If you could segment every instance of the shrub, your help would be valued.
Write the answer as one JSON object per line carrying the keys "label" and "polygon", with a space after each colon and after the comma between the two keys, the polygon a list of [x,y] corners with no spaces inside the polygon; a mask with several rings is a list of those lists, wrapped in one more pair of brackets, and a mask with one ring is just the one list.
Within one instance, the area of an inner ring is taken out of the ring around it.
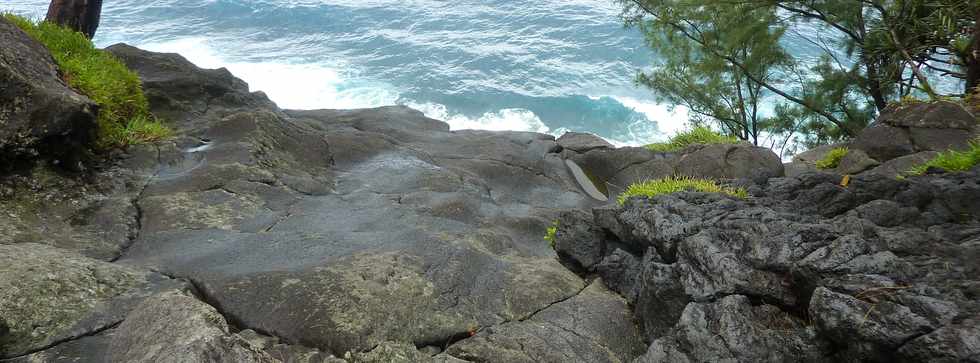
{"label": "shrub", "polygon": [[103,149],[155,141],[168,137],[172,132],[158,120],[149,113],[149,107],[138,76],[112,55],[95,47],[92,42],[80,33],[48,22],[34,22],[12,14],[3,14],[4,18],[13,23],[47,48],[51,53],[62,72],[66,81],[70,86],[91,99],[99,105],[97,147]]}
{"label": "shrub", "polygon": [[555,248],[556,238],[557,231],[559,226],[559,221],[557,219],[553,221],[551,226],[547,228],[546,233],[544,240],[549,242],[549,244],[553,250]]}
{"label": "shrub", "polygon": [[737,137],[722,135],[704,126],[697,126],[690,130],[681,132],[672,137],[665,143],[658,143],[650,144],[646,146],[649,150],[657,152],[671,152],[683,149],[691,145],[704,144],[734,144],[739,142]]}
{"label": "shrub", "polygon": [[742,188],[735,188],[720,186],[714,181],[710,179],[687,177],[669,177],[661,179],[650,180],[630,185],[625,192],[618,197],[618,201],[621,206],[628,198],[636,196],[654,197],[654,196],[686,191],[692,191],[710,193],[721,193],[739,198],[745,198],[749,195],[746,190]]}
{"label": "shrub", "polygon": [[980,163],[980,138],[970,143],[970,149],[963,152],[952,150],[942,153],[933,159],[923,164],[914,167],[905,173],[908,175],[922,175],[931,167],[942,169],[948,172],[956,172],[969,170]]}
{"label": "shrub", "polygon": [[830,169],[837,168],[839,165],[841,160],[849,153],[849,149],[846,147],[839,147],[831,150],[826,154],[824,158],[816,162],[816,167],[819,169]]}

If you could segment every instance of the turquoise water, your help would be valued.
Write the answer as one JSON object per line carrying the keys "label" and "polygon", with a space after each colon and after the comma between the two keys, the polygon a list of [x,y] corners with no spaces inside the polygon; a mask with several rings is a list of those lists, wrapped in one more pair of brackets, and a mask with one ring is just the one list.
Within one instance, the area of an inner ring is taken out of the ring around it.
{"label": "turquoise water", "polygon": [[[619,7],[610,0],[481,0],[447,1],[425,0],[163,0],[157,1],[107,0],[96,42],[100,47],[122,42],[157,51],[178,52],[202,67],[226,67],[249,83],[252,89],[264,91],[282,107],[302,109],[371,107],[401,103],[421,110],[431,117],[446,120],[455,129],[469,128],[536,131],[557,134],[567,130],[592,132],[620,144],[640,144],[656,140],[684,125],[684,112],[673,113],[655,103],[650,93],[633,85],[635,70],[648,66],[653,56],[636,30],[624,29],[618,17]],[[0,9],[36,17],[43,16],[48,0],[5,0]]]}

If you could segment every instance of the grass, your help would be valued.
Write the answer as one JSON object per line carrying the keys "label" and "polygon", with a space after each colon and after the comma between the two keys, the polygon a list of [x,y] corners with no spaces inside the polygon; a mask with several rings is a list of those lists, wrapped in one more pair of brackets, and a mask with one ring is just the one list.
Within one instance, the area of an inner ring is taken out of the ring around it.
{"label": "grass", "polygon": [[97,148],[106,149],[156,141],[169,137],[172,132],[149,112],[149,106],[142,89],[142,85],[138,76],[112,55],[95,47],[92,42],[80,33],[48,22],[36,22],[11,14],[2,14],[2,16],[23,30],[30,36],[49,49],[69,86],[90,98],[99,105]]}
{"label": "grass", "polygon": [[544,238],[545,241],[548,241],[552,249],[555,249],[556,237],[557,232],[559,225],[559,221],[557,219],[553,221],[551,226],[547,228]]}
{"label": "grass", "polygon": [[621,206],[629,197],[640,196],[651,197],[685,191],[691,191],[709,193],[721,193],[739,198],[745,198],[749,195],[746,190],[742,188],[736,188],[726,187],[718,185],[716,181],[710,179],[687,177],[669,177],[661,179],[650,180],[630,185],[625,192],[618,197],[618,201]]}
{"label": "grass", "polygon": [[960,151],[950,150],[942,153],[930,161],[914,167],[905,173],[907,175],[923,175],[930,167],[938,168],[950,172],[957,172],[969,170],[980,163],[980,138],[970,143],[970,148],[965,151]]}
{"label": "grass", "polygon": [[671,152],[683,149],[691,145],[704,144],[735,144],[739,142],[738,138],[731,136],[722,135],[704,126],[697,126],[690,130],[681,132],[672,137],[666,143],[655,143],[647,145],[646,148],[652,151],[659,152]]}
{"label": "grass", "polygon": [[839,165],[841,160],[849,153],[849,149],[846,147],[839,147],[831,150],[826,154],[824,158],[816,162],[816,167],[819,169],[830,169],[837,168]]}

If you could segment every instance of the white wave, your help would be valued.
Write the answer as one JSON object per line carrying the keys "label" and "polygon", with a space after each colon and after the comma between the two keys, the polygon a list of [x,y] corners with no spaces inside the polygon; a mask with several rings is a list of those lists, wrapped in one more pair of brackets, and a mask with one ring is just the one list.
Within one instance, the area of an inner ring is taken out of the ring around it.
{"label": "white wave", "polygon": [[450,112],[445,105],[433,103],[420,103],[406,102],[405,105],[423,112],[427,117],[447,122],[452,130],[472,129],[498,131],[521,131],[545,133],[549,133],[550,129],[539,117],[530,110],[519,108],[502,109],[495,112],[488,112],[476,118],[472,118],[456,113]]}
{"label": "white wave", "polygon": [[688,110],[682,106],[677,106],[672,109],[666,105],[639,100],[631,97],[619,96],[610,96],[625,106],[634,110],[634,111],[645,115],[649,120],[657,122],[662,137],[670,136],[684,130],[688,125]]}
{"label": "white wave", "polygon": [[378,82],[349,82],[337,68],[321,64],[300,64],[273,62],[252,62],[231,60],[218,56],[221,52],[210,45],[205,38],[183,38],[165,42],[140,44],[139,47],[150,51],[179,53],[197,66],[204,68],[217,68],[224,67],[249,84],[250,90],[264,92],[281,107],[289,109],[343,109],[366,108],[395,105],[400,94],[391,86]]}

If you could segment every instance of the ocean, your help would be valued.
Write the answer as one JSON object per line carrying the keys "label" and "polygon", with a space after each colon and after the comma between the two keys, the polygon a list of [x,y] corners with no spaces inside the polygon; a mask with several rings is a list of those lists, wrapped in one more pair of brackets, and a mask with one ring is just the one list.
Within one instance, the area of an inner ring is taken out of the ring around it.
{"label": "ocean", "polygon": [[[657,105],[651,92],[633,84],[637,70],[649,66],[656,55],[645,47],[642,35],[636,30],[624,28],[618,16],[621,8],[611,0],[461,0],[106,0],[100,27],[94,41],[101,47],[123,42],[149,50],[180,53],[199,66],[210,68],[225,67],[250,84],[251,90],[262,90],[283,109],[349,109],[401,104],[423,111],[427,116],[448,122],[453,129],[517,130],[559,134],[569,130],[595,133],[619,145],[639,145],[660,140],[684,127],[687,117],[684,111]],[[42,19],[49,0],[3,0],[0,10]]]}

